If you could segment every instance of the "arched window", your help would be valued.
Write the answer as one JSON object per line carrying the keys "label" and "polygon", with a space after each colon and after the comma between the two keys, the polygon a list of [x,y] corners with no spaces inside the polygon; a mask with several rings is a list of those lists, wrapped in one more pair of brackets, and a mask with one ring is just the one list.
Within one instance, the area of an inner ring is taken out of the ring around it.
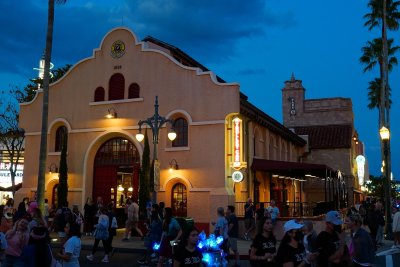
{"label": "arched window", "polygon": [[106,100],[105,99],[105,91],[103,87],[99,87],[97,88],[96,88],[94,96],[94,102],[98,102]]}
{"label": "arched window", "polygon": [[129,99],[138,98],[140,97],[140,88],[138,84],[136,83],[134,83],[130,85],[128,92],[128,97]]}
{"label": "arched window", "polygon": [[117,100],[124,99],[124,92],[125,80],[123,75],[119,73],[115,73],[117,74],[112,75],[109,81],[109,95],[108,100]]}
{"label": "arched window", "polygon": [[176,118],[178,119],[174,120],[174,129],[177,135],[176,139],[172,142],[172,146],[175,147],[183,147],[188,146],[188,124],[185,118]]}
{"label": "arched window", "polygon": [[66,137],[67,133],[67,128],[65,126],[61,126],[56,129],[55,143],[55,147],[54,151],[56,152],[60,152],[62,148],[64,137]]}
{"label": "arched window", "polygon": [[181,183],[178,183],[173,186],[171,195],[172,199],[171,199],[173,215],[175,216],[182,217],[186,217],[187,215],[187,193],[186,186]]}

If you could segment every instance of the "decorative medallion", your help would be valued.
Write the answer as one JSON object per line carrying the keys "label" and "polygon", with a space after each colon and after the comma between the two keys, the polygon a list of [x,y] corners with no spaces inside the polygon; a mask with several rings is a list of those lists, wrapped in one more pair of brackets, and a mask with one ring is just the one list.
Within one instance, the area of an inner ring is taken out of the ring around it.
{"label": "decorative medallion", "polygon": [[244,177],[242,172],[238,171],[235,171],[232,173],[232,177],[233,181],[238,183],[239,182],[243,181],[243,179]]}
{"label": "decorative medallion", "polygon": [[118,40],[114,42],[111,47],[111,55],[112,57],[117,59],[122,57],[125,53],[125,46],[124,42]]}

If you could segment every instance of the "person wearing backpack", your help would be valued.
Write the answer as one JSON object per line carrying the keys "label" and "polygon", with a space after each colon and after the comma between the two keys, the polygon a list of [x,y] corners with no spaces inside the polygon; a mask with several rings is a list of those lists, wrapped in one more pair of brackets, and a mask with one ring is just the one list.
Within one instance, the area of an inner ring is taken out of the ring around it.
{"label": "person wearing backpack", "polygon": [[118,227],[117,220],[114,211],[114,204],[115,203],[111,202],[107,205],[107,215],[109,219],[109,227],[108,229],[109,233],[109,237],[107,241],[111,254],[112,256],[114,253],[114,249],[112,245],[113,240],[114,236],[116,236],[117,233],[116,230]]}
{"label": "person wearing backpack", "polygon": [[80,230],[84,221],[82,213],[79,211],[78,206],[79,205],[73,205],[72,214],[72,224],[76,224],[79,228]]}
{"label": "person wearing backpack", "polygon": [[64,240],[66,236],[65,230],[64,229],[67,224],[72,222],[72,212],[68,207],[68,201],[65,201],[62,206],[62,207],[57,210],[55,217],[55,230],[58,234],[59,238],[62,240]]}
{"label": "person wearing backpack", "polygon": [[104,257],[101,261],[107,263],[109,262],[109,254],[110,250],[108,240],[110,235],[108,230],[109,228],[109,219],[107,215],[106,216],[107,210],[104,206],[100,210],[99,218],[98,220],[98,224],[95,226],[96,228],[94,236],[95,236],[95,241],[92,249],[92,253],[86,256],[86,257],[89,261],[93,261],[94,259],[94,255],[96,252],[98,248],[99,242],[102,241],[105,253]]}

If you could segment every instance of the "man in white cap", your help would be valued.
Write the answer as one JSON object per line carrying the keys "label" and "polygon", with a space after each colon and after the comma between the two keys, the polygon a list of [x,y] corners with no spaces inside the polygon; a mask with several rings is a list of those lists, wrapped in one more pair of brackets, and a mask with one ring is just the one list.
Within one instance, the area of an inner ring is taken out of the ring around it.
{"label": "man in white cap", "polygon": [[347,266],[346,265],[350,259],[345,243],[345,234],[342,230],[342,226],[343,222],[338,211],[329,211],[326,215],[325,221],[326,225],[325,231],[321,231],[318,236],[316,241],[316,245],[318,252],[317,261],[319,266],[325,266],[327,265],[332,267]]}

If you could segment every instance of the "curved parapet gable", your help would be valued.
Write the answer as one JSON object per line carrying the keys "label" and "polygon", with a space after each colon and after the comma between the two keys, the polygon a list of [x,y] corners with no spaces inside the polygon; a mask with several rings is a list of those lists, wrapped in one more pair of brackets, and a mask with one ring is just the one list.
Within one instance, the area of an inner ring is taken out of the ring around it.
{"label": "curved parapet gable", "polygon": [[186,66],[179,62],[174,58],[172,56],[161,50],[150,48],[146,48],[146,43],[138,40],[134,32],[132,32],[129,28],[123,27],[118,27],[111,30],[105,35],[100,43],[100,47],[93,49],[93,53],[91,57],[85,58],[81,60],[71,67],[68,71],[62,78],[55,82],[50,85],[54,85],[60,82],[71,72],[79,65],[84,61],[96,58],[96,54],[103,49],[104,44],[106,39],[116,31],[128,31],[133,38],[135,45],[141,45],[141,52],[153,52],[161,54],[168,58],[172,61],[177,65],[184,69],[195,71],[197,75],[209,75],[211,79],[215,84],[220,85],[240,85],[236,82],[228,83],[223,83],[219,82],[214,72],[210,71],[204,71],[197,67],[192,67]]}

